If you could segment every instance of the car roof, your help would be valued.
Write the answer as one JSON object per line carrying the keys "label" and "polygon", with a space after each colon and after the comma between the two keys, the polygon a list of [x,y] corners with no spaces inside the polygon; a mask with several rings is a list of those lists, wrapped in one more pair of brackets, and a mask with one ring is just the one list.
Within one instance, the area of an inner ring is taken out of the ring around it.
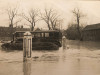
{"label": "car roof", "polygon": [[[50,30],[46,31],[29,31],[29,32],[33,33],[31,32],[36,33],[43,33],[54,32],[60,32],[57,30]],[[14,33],[23,33],[28,32],[26,31],[17,31]]]}

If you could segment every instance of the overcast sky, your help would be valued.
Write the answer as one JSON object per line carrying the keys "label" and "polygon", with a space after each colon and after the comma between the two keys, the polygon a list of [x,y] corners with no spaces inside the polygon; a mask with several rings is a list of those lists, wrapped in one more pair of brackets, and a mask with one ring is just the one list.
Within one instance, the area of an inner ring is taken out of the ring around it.
{"label": "overcast sky", "polygon": [[[89,25],[90,24],[100,23],[100,1],[96,1],[90,0],[86,1],[86,0],[84,1],[80,0],[82,1],[77,0],[79,1],[73,0],[74,1],[66,0],[0,0],[0,26],[9,26],[9,22],[8,17],[5,11],[5,9],[8,9],[6,8],[10,6],[14,7],[15,5],[19,5],[20,13],[23,8],[24,12],[30,9],[31,8],[33,8],[43,10],[45,8],[52,8],[56,9],[61,16],[64,20],[63,21],[63,28],[66,28],[68,26],[69,22],[70,22],[74,21],[73,16],[74,16],[71,11],[73,9],[77,7],[87,16],[85,17],[81,20],[81,22],[85,22],[84,23]],[[37,23],[37,27],[43,28],[41,27],[46,27],[46,24],[41,22],[39,23]]]}

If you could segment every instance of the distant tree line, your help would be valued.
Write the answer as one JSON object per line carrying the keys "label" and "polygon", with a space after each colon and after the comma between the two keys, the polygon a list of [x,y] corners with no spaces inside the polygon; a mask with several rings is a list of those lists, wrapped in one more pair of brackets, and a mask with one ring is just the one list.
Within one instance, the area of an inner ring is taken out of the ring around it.
{"label": "distant tree line", "polygon": [[67,39],[74,40],[82,40],[83,37],[82,34],[83,27],[80,21],[81,19],[82,18],[86,16],[81,12],[82,11],[78,8],[76,8],[72,10],[72,12],[75,18],[75,23],[71,22],[73,23],[69,23],[67,30],[64,31],[64,33],[67,38]]}
{"label": "distant tree line", "polygon": [[[61,27],[58,25],[62,24],[59,22],[63,22],[59,20],[63,20],[59,17],[61,16],[57,13],[59,12],[55,12],[57,11],[52,8],[46,9],[45,7],[44,12],[42,12],[37,9],[35,9],[31,8],[27,13],[25,12],[20,12],[19,14],[18,10],[19,12],[18,7],[10,7],[6,10],[8,15],[9,21],[10,28],[11,26],[13,29],[14,25],[16,25],[20,22],[21,22],[22,19],[25,19],[27,23],[30,23],[28,24],[23,24],[26,25],[30,26],[30,29],[32,32],[37,24],[36,23],[41,20],[42,20],[46,23],[49,30],[53,30],[60,29],[59,27]],[[16,19],[16,23],[15,20],[18,16],[19,17],[17,21]],[[21,20],[20,18],[21,16]]]}
{"label": "distant tree line", "polygon": [[[79,30],[78,32],[77,25],[78,24],[73,24],[69,25],[67,30],[64,31],[66,38],[70,40],[75,40],[82,40],[82,33],[83,27],[81,26],[79,26],[80,33],[79,34]],[[81,39],[80,39],[80,35],[81,33]]]}
{"label": "distant tree line", "polygon": [[[41,12],[40,10],[31,8],[28,12],[22,12],[24,11],[19,12],[19,8],[17,7],[9,7],[6,11],[8,16],[10,29],[9,31],[11,35],[12,34],[14,29],[14,25],[16,25],[17,28],[18,23],[22,21],[23,20],[24,20],[29,24],[24,24],[22,25],[26,25],[30,26],[30,30],[33,31],[34,31],[35,26],[36,26],[38,21],[42,21],[41,20],[45,22],[49,30],[58,30],[62,29],[62,25],[61,25],[63,21],[63,18],[62,20],[61,16],[55,9],[51,8],[46,9],[46,8]],[[81,11],[79,8],[75,8],[70,12],[74,15],[75,19],[75,23],[71,22],[73,23],[69,24],[68,28],[64,31],[64,36],[65,34],[68,39],[73,39],[73,40],[77,39],[81,40],[82,38],[82,31],[83,27],[82,27],[80,22],[81,18],[83,18],[85,16]]]}

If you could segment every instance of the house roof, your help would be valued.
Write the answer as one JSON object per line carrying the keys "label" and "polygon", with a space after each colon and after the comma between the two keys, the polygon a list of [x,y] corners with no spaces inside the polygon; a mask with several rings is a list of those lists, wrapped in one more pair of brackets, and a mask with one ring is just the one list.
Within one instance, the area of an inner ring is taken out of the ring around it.
{"label": "house roof", "polygon": [[82,30],[93,30],[100,29],[100,23],[96,24],[88,25]]}

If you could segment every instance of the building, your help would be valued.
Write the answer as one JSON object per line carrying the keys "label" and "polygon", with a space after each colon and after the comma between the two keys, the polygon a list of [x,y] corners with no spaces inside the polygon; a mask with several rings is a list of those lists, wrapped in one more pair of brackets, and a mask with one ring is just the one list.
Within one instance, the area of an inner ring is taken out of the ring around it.
{"label": "building", "polygon": [[0,40],[11,40],[12,38],[12,34],[16,31],[29,31],[31,29],[27,28],[18,28],[6,27],[0,27]]}
{"label": "building", "polygon": [[87,25],[83,30],[82,34],[83,38],[83,40],[88,41],[100,41],[100,23],[97,24]]}

